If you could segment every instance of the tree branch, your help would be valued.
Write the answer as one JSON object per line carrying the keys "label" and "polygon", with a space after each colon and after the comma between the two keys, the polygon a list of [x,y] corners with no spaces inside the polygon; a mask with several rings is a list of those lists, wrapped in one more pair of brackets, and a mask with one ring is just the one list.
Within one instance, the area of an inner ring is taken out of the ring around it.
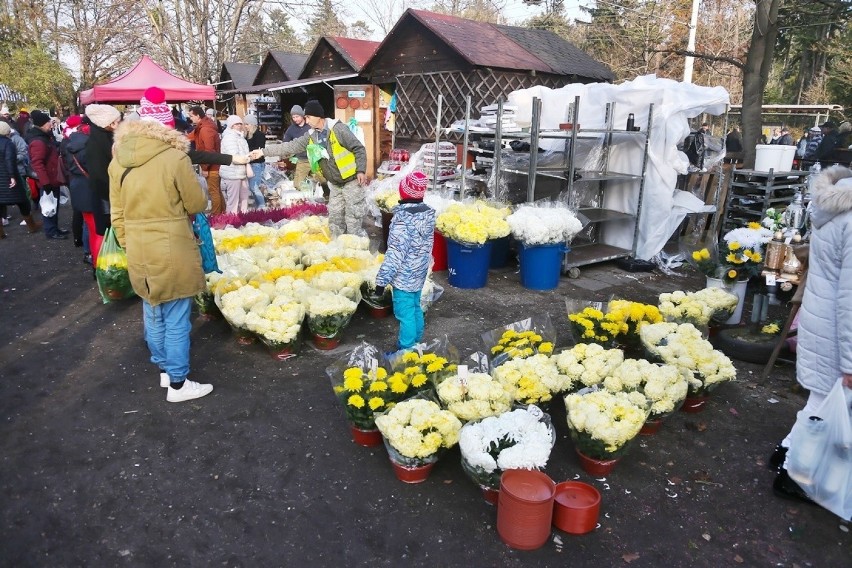
{"label": "tree branch", "polygon": [[677,49],[678,50],[668,49],[650,49],[649,52],[658,53],[667,53],[684,56],[689,56],[710,61],[723,62],[731,64],[740,69],[745,69],[745,64],[741,61],[731,57],[723,56],[718,56],[709,54]]}

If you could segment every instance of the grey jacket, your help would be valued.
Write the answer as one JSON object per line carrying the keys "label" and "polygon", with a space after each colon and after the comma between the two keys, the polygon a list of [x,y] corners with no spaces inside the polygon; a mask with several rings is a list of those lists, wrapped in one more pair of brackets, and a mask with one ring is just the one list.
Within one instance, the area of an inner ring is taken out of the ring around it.
{"label": "grey jacket", "polygon": [[[365,173],[367,162],[366,150],[358,139],[344,123],[333,119],[326,119],[326,127],[333,129],[339,143],[355,155],[356,165],[356,173]],[[312,128],[307,134],[288,142],[268,145],[264,149],[264,156],[286,157],[304,152],[310,142],[320,143],[321,133]],[[341,186],[354,179],[355,175],[343,179],[335,162],[327,140],[323,145],[328,153],[330,159],[322,159],[319,164],[321,173],[327,181],[337,186]]]}
{"label": "grey jacket", "polygon": [[808,273],[799,319],[797,357],[797,376],[800,383],[809,390],[822,394],[828,393],[843,372],[852,374],[852,170],[841,166],[834,166],[825,170],[815,181],[811,206],[812,235],[810,244]]}

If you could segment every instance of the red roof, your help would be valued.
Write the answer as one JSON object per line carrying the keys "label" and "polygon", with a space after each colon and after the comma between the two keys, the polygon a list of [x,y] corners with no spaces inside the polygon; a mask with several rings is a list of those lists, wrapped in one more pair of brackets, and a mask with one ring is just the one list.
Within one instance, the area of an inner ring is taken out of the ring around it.
{"label": "red roof", "polygon": [[85,105],[96,102],[138,102],[146,89],[152,86],[157,86],[165,91],[167,103],[194,100],[215,100],[215,88],[210,85],[203,85],[190,82],[171,74],[145,55],[140,60],[134,67],[112,81],[99,85],[80,93],[80,102]]}
{"label": "red roof", "polygon": [[380,42],[342,37],[330,36],[326,39],[334,40],[343,52],[344,57],[348,56],[352,63],[356,64],[355,71],[359,71],[368,61],[379,47]]}

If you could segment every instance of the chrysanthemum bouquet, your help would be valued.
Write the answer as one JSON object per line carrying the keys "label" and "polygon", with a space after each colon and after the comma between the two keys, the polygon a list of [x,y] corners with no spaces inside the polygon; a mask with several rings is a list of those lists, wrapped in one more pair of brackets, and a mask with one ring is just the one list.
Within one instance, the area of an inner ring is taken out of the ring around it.
{"label": "chrysanthemum bouquet", "polygon": [[392,391],[399,401],[421,392],[430,390],[457,371],[457,365],[446,358],[434,352],[424,352],[411,349],[390,356],[390,365],[393,371],[390,380]]}
{"label": "chrysanthemum bouquet", "polygon": [[452,375],[438,384],[436,390],[442,406],[451,412],[464,422],[472,421],[501,414],[509,410],[512,402],[512,396],[499,381],[484,373],[466,373],[462,375]]}
{"label": "chrysanthemum bouquet", "polygon": [[589,344],[579,343],[570,349],[562,351],[555,359],[558,371],[565,376],[568,382],[565,390],[569,392],[600,384],[605,378],[611,375],[614,371],[624,360],[624,352],[619,349],[607,349],[597,344]]}
{"label": "chrysanthemum bouquet", "polygon": [[630,441],[636,437],[644,424],[649,414],[648,404],[644,395],[639,391],[613,393],[606,390],[576,393],[565,396],[568,426],[577,449],[584,455],[594,459],[607,460],[619,457]]}
{"label": "chrysanthemum bouquet", "polygon": [[675,366],[655,364],[643,359],[626,359],[609,374],[602,382],[601,386],[610,392],[632,392],[637,391],[643,393],[650,406],[650,413],[649,420],[659,419],[669,414],[680,407],[686,396],[688,385],[685,378]]}
{"label": "chrysanthemum bouquet", "polygon": [[387,213],[392,213],[395,206],[399,203],[400,199],[399,190],[395,187],[394,187],[374,192],[373,198],[380,211]]}
{"label": "chrysanthemum bouquet", "polygon": [[363,282],[360,289],[363,301],[369,306],[376,308],[383,308],[392,305],[392,288],[389,286],[379,288],[376,284],[376,278],[383,259],[383,255],[379,255],[374,263],[362,270],[361,275]]}
{"label": "chrysanthemum bouquet", "polygon": [[583,307],[581,302],[567,300],[568,318],[573,337],[576,343],[595,344],[605,347],[611,347],[614,343],[616,337],[620,334],[627,331],[627,327],[624,321],[615,318],[615,316],[607,317],[602,303],[590,303]]}
{"label": "chrysanthemum bouquet", "polygon": [[[126,253],[117,245],[117,241],[114,237],[111,241],[105,241],[106,245],[111,245],[114,249],[110,252],[102,252],[97,259],[95,274],[100,292],[105,303],[111,300],[126,299],[135,295],[130,280]],[[104,245],[104,249],[109,248]]]}
{"label": "chrysanthemum bouquet", "polygon": [[546,245],[565,243],[569,243],[582,228],[582,224],[574,213],[566,207],[555,205],[526,204],[518,207],[512,214],[507,217],[513,236],[525,246]]}
{"label": "chrysanthemum bouquet", "polygon": [[490,354],[492,358],[492,366],[497,366],[511,359],[527,358],[539,353],[547,355],[552,354],[554,347],[553,341],[545,341],[543,335],[533,330],[519,331],[511,328],[505,330],[500,336],[495,345],[490,347]]}
{"label": "chrysanthemum bouquet", "polygon": [[763,226],[759,223],[754,222],[745,227],[734,229],[725,234],[720,245],[720,259],[726,264],[724,278],[728,282],[746,279],[759,274],[763,266],[763,252],[765,245],[773,238],[773,231]]}
{"label": "chrysanthemum bouquet", "polygon": [[694,396],[702,396],[723,382],[736,379],[736,370],[729,358],[722,353],[713,349],[712,345],[702,337],[701,332],[691,324],[660,323],[644,326],[640,332],[643,344],[650,354],[666,364],[675,366],[688,381],[689,393]]}
{"label": "chrysanthemum bouquet", "polygon": [[625,300],[611,300],[608,305],[607,317],[614,323],[621,323],[621,331],[617,337],[617,341],[623,348],[636,350],[641,346],[639,331],[644,325],[658,323],[664,320],[657,306]]}
{"label": "chrysanthemum bouquet", "polygon": [[447,207],[436,219],[436,229],[445,237],[461,243],[474,245],[483,244],[488,240],[506,237],[510,232],[510,227],[506,219],[511,210],[507,207],[495,206],[482,201],[473,201],[475,202],[454,203]]}
{"label": "chrysanthemum bouquet", "polygon": [[[671,293],[663,293],[659,295],[659,311],[666,321],[680,323],[690,323],[699,328],[707,326],[711,318],[715,314],[713,308],[695,298],[694,294],[681,291],[676,291]],[[735,307],[737,298],[734,295]]]}
{"label": "chrysanthemum bouquet", "polygon": [[346,369],[343,373],[342,382],[333,386],[334,391],[344,408],[348,421],[358,428],[365,430],[372,430],[376,428],[375,414],[388,409],[391,402],[389,395],[388,372],[382,367],[376,367],[366,372],[359,366],[354,366]]}
{"label": "chrysanthemum bouquet", "polygon": [[375,422],[385,439],[385,444],[393,461],[407,467],[417,467],[436,461],[441,450],[450,448],[457,443],[462,424],[455,415],[448,411],[441,409],[437,402],[424,398],[415,397],[396,404],[388,411],[376,417]]}
{"label": "chrysanthemum bouquet", "polygon": [[546,355],[538,354],[528,358],[511,360],[493,369],[493,375],[496,380],[500,381],[516,402],[524,404],[538,404],[550,401],[554,393],[563,392],[570,384],[568,378],[559,372],[553,359]]}
{"label": "chrysanthemum bouquet", "polygon": [[327,338],[336,337],[348,324],[356,310],[358,303],[342,295],[327,291],[315,291],[305,297],[307,304],[306,308],[309,328],[312,333],[320,337]]}
{"label": "chrysanthemum bouquet", "polygon": [[552,449],[555,443],[555,431],[548,415],[535,406],[529,406],[466,424],[462,427],[459,442],[461,453],[463,470],[482,488],[499,489],[502,472],[511,469],[540,469],[546,466]]}
{"label": "chrysanthemum bouquet", "polygon": [[737,306],[739,299],[736,295],[724,289],[721,288],[709,287],[690,294],[696,301],[700,302],[712,310],[711,320],[721,323],[730,318],[733,314]]}

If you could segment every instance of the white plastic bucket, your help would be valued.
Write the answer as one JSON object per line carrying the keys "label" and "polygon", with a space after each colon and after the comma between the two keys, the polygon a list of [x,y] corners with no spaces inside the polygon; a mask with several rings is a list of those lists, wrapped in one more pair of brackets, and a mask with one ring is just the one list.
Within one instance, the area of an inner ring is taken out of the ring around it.
{"label": "white plastic bucket", "polygon": [[767,172],[771,169],[777,172],[786,172],[792,169],[793,160],[795,156],[796,147],[784,145],[768,145],[758,144],[756,147],[756,156],[754,170],[761,172]]}

